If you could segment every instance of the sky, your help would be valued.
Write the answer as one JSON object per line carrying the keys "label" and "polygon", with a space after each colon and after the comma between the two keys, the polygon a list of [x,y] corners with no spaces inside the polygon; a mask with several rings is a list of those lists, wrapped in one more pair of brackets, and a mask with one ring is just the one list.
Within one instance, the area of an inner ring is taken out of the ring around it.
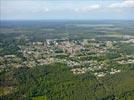
{"label": "sky", "polygon": [[40,20],[57,19],[61,19],[86,20],[103,20],[107,19],[116,20],[134,20],[134,0],[0,0],[0,20]]}

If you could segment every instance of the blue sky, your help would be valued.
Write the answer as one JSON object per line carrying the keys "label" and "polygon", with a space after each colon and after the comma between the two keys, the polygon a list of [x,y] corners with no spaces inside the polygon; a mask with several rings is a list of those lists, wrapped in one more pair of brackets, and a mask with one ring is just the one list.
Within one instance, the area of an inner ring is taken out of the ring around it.
{"label": "blue sky", "polygon": [[0,19],[3,20],[40,20],[45,19],[43,20],[50,19],[74,19],[78,20],[80,19],[91,20],[95,20],[114,19],[127,19],[134,20],[134,0],[0,0]]}

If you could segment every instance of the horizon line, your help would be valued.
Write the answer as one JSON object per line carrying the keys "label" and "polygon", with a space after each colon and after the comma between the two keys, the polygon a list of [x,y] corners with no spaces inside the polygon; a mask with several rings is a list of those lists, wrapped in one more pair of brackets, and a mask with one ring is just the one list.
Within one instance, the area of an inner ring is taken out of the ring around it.
{"label": "horizon line", "polygon": [[55,21],[53,20],[57,21],[55,20],[60,21],[61,20],[62,21],[66,21],[64,20],[68,21],[72,21],[70,20],[75,21],[89,21],[87,20],[92,21],[99,21],[110,20],[108,21],[112,20],[110,21],[114,20],[112,21],[117,20],[119,20],[124,21],[122,20],[126,21],[129,20],[127,21],[131,20],[129,21],[134,21],[134,19],[0,19],[0,21],[52,21],[50,20]]}

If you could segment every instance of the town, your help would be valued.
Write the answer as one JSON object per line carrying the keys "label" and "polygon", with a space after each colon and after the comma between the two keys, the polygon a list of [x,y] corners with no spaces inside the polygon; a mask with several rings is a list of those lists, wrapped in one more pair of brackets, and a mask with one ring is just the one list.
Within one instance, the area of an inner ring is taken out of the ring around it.
{"label": "town", "polygon": [[[47,39],[43,42],[29,42],[24,45],[18,45],[18,46],[20,49],[19,53],[20,52],[21,52],[24,59],[20,58],[15,55],[6,55],[2,57],[1,55],[0,60],[1,73],[7,66],[15,68],[23,67],[24,65],[30,68],[35,67],[41,65],[46,65],[56,63],[63,63],[67,65],[70,69],[71,72],[75,75],[79,74],[83,74],[87,72],[90,72],[97,77],[104,77],[104,76],[113,74],[120,73],[123,71],[117,67],[113,68],[112,66],[111,68],[111,61],[116,64],[119,65],[127,64],[132,63],[133,65],[134,61],[134,56],[132,55],[124,55],[123,53],[119,52],[117,57],[116,52],[119,51],[120,51],[120,46],[119,48],[118,43],[127,43],[125,44],[131,43],[129,44],[134,43],[134,39],[132,39],[124,41],[99,41],[93,38],[94,39],[85,39],[77,40],[79,39],[73,40],[69,39],[65,38],[67,39]],[[112,57],[113,55],[113,58],[108,58],[107,55],[109,56],[109,53]]]}

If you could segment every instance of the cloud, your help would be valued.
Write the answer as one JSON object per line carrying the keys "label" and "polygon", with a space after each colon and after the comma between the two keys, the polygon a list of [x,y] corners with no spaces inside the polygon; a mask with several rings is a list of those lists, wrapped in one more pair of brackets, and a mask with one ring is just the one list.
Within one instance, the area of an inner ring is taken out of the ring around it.
{"label": "cloud", "polygon": [[[73,10],[76,12],[80,12],[78,13],[86,12],[84,13],[88,12],[97,11],[95,12],[104,11],[109,11],[107,12],[115,11],[120,12],[124,10],[130,10],[129,8],[134,8],[134,0],[125,0],[121,2],[118,2],[107,5],[103,4],[105,5],[101,4],[96,4],[88,5],[86,4],[82,6],[78,7],[77,7]],[[131,9],[132,12],[133,9]]]}
{"label": "cloud", "polygon": [[109,8],[127,8],[134,7],[134,1],[130,0],[125,0],[127,1],[124,1],[120,3],[116,3],[109,5]]}
{"label": "cloud", "polygon": [[[109,19],[118,18],[124,18],[124,16],[129,16],[126,18],[132,17],[134,16],[132,12],[133,10],[134,12],[134,1],[130,0],[120,1],[113,1],[115,0],[108,2],[110,1],[106,2],[98,2],[100,0],[91,1],[93,0],[85,1],[77,1],[71,0],[67,1],[63,0],[64,1],[58,0],[59,1],[43,0],[20,0],[1,0],[1,4],[0,11],[1,15],[0,16],[2,19],[45,19],[54,18],[52,19],[59,18],[88,18],[97,18],[111,18]],[[120,12],[122,13],[119,13]]]}
{"label": "cloud", "polygon": [[75,12],[87,12],[99,9],[102,7],[98,4],[95,4],[93,5],[83,7],[79,7],[74,9]]}

